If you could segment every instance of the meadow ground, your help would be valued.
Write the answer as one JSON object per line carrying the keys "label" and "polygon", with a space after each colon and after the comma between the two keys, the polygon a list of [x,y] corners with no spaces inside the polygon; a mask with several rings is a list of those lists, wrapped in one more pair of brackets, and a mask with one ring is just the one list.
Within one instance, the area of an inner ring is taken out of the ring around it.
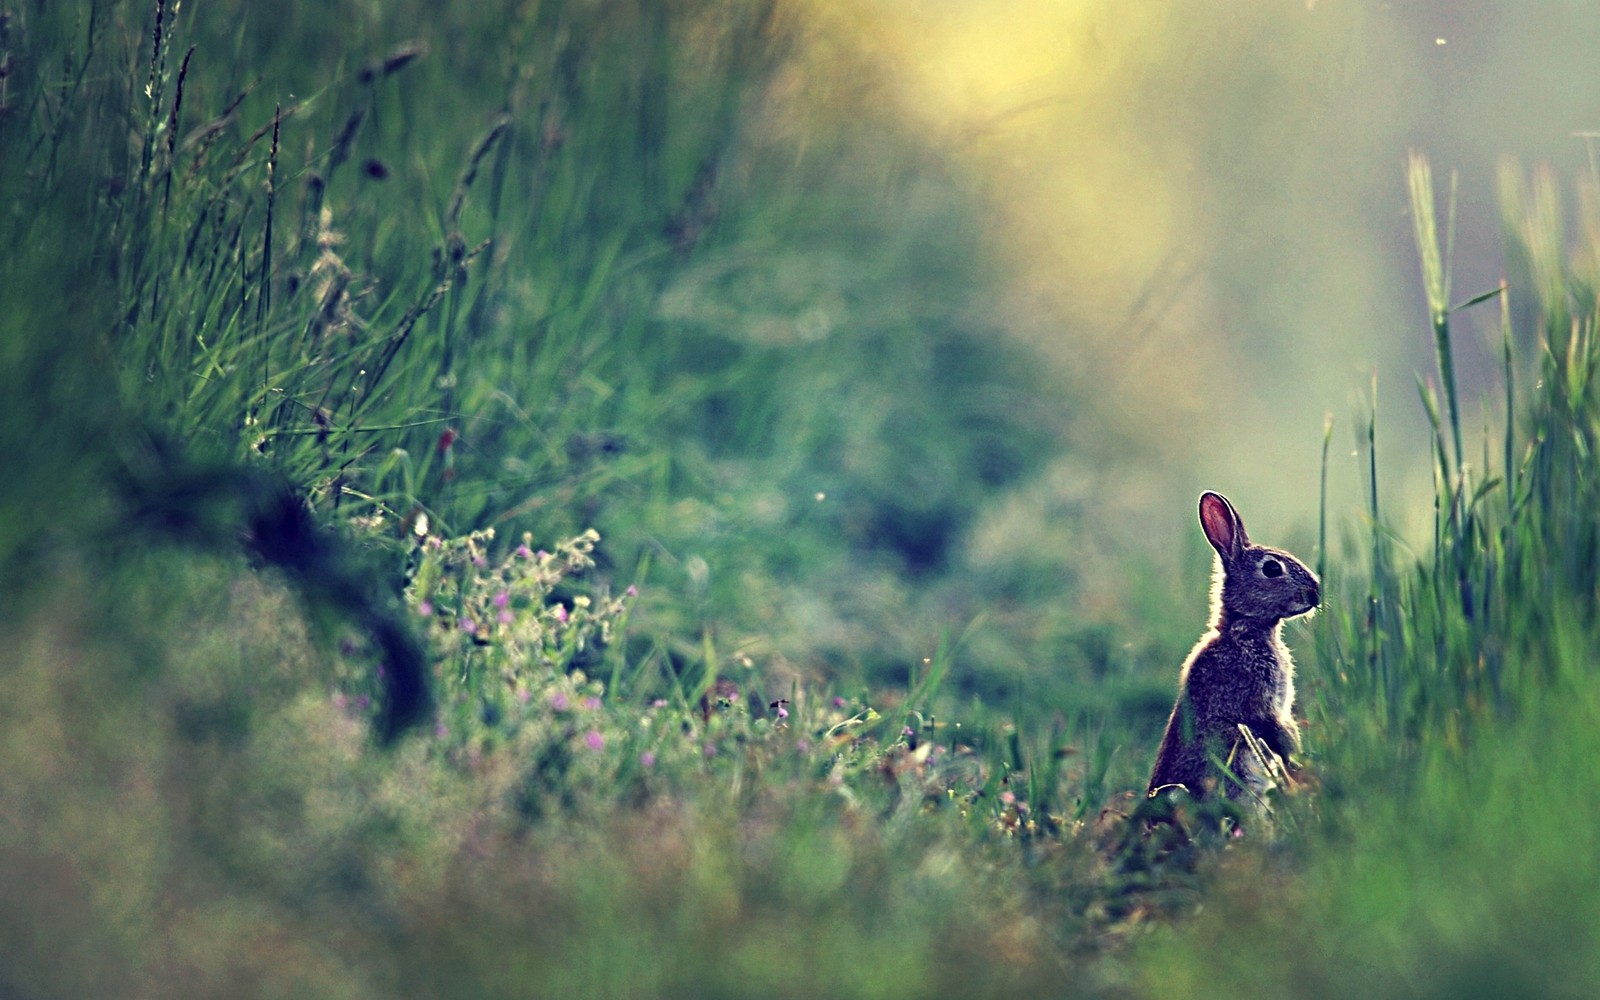
{"label": "meadow ground", "polygon": [[[1453,297],[1448,281],[1453,220],[1422,159],[1410,173],[1436,366],[1418,385],[1433,433],[1434,533],[1419,547],[1400,537],[1375,470],[1358,516],[1325,510],[1312,555],[1328,586],[1323,613],[1293,625],[1311,780],[1279,804],[1272,836],[1211,837],[1216,810],[1182,812],[1188,843],[1127,823],[1169,705],[1175,666],[1197,629],[1208,553],[1191,537],[1179,579],[1120,551],[1091,515],[1042,487],[1063,472],[1115,483],[1137,450],[1099,433],[1094,387],[1070,384],[976,305],[990,276],[969,251],[979,224],[957,178],[922,169],[932,153],[875,116],[870,69],[812,34],[802,5],[528,3],[443,15],[418,2],[277,9],[107,2],[0,9],[0,181],[7,252],[0,256],[0,634],[0,992],[8,996],[1583,996],[1600,973],[1595,857],[1600,561],[1594,203],[1569,247],[1553,181],[1508,169],[1499,192],[1512,250],[1499,294]],[[1455,383],[1451,322],[1461,308],[1503,314],[1504,394],[1481,432],[1468,428]],[[1378,470],[1379,415],[1367,411],[1361,460]],[[852,113],[821,115],[817,91]]]}

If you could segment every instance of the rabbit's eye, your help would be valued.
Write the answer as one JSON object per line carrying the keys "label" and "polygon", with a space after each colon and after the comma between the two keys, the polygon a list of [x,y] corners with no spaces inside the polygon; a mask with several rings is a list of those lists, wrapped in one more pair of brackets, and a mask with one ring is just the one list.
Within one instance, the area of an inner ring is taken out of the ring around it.
{"label": "rabbit's eye", "polygon": [[1269,578],[1275,578],[1282,575],[1284,571],[1283,567],[1278,561],[1271,559],[1267,559],[1262,563],[1260,568],[1263,575]]}

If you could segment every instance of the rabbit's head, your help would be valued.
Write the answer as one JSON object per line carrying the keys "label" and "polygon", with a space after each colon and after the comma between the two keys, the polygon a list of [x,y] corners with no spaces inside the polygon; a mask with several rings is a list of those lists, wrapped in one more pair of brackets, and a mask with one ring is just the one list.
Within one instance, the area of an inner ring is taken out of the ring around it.
{"label": "rabbit's head", "polygon": [[1306,613],[1320,603],[1320,582],[1311,570],[1289,553],[1251,543],[1238,513],[1226,498],[1214,492],[1206,492],[1199,499],[1199,518],[1206,537],[1218,554],[1220,560],[1213,590],[1213,609],[1219,624],[1241,619],[1271,622]]}

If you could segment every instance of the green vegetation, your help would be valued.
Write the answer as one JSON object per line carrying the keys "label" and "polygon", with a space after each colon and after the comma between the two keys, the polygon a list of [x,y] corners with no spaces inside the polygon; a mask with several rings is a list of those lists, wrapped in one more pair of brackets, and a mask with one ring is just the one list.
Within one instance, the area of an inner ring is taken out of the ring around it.
{"label": "green vegetation", "polygon": [[[1042,486],[1067,468],[1111,479],[1130,442],[1095,440],[1095,394],[1061,400],[1061,379],[985,312],[975,199],[875,101],[872,65],[788,2],[509,3],[442,12],[418,2],[292,6],[92,2],[0,8],[0,392],[0,691],[0,992],[8,996],[417,996],[1580,995],[1598,972],[1589,762],[1600,756],[1594,683],[1600,567],[1595,245],[1568,252],[1553,182],[1504,178],[1511,287],[1453,306],[1431,175],[1419,159],[1410,176],[1441,388],[1421,389],[1434,434],[1435,534],[1423,552],[1404,546],[1374,480],[1359,535],[1316,553],[1331,598],[1324,614],[1294,628],[1313,781],[1280,804],[1275,833],[1213,842],[1196,815],[1149,837],[1127,821],[1197,617],[1170,613],[1204,578],[1203,543],[1170,583]],[[1451,317],[1501,305],[1506,397],[1475,461],[1453,370]]]}

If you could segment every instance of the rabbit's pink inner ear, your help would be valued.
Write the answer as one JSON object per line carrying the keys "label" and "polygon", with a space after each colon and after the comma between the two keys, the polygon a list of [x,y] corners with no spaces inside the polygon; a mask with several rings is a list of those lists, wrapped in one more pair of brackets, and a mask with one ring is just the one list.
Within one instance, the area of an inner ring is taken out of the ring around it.
{"label": "rabbit's pink inner ear", "polygon": [[1227,560],[1237,556],[1244,541],[1243,527],[1237,514],[1227,500],[1219,494],[1208,492],[1201,496],[1199,513],[1201,524],[1209,542]]}

